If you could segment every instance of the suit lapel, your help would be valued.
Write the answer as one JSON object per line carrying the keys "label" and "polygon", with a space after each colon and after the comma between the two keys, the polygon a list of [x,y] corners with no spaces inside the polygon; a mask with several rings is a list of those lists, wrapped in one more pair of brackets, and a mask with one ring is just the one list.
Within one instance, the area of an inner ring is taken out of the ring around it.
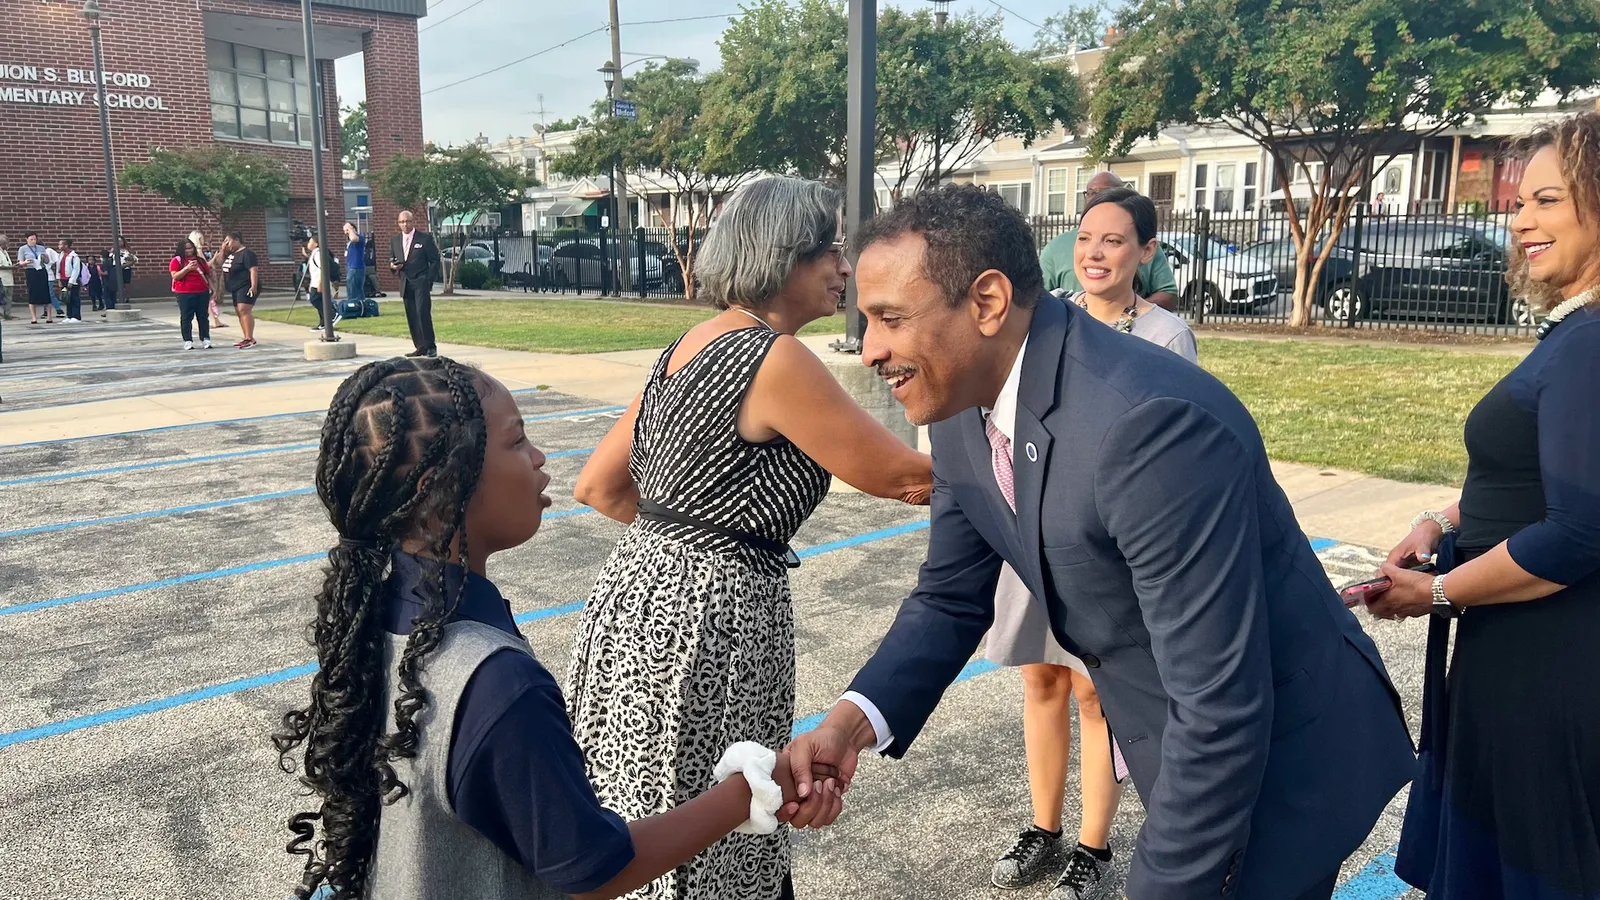
{"label": "suit lapel", "polygon": [[1030,330],[1019,387],[1014,442],[1014,486],[1017,505],[1016,525],[1020,544],[1019,573],[1034,591],[1044,586],[1041,545],[1042,505],[1045,481],[1049,470],[1053,438],[1042,421],[1058,404],[1060,367],[1068,325],[1068,311],[1059,299],[1046,294],[1038,302]]}

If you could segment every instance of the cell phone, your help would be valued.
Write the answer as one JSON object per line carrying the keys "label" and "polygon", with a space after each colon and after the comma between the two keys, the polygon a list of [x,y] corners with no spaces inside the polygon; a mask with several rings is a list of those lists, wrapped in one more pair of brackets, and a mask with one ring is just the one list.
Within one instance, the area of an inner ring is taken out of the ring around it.
{"label": "cell phone", "polygon": [[[1392,585],[1392,580],[1387,576],[1382,576],[1353,584],[1340,589],[1339,594],[1347,608],[1352,608],[1363,604],[1373,595],[1386,590]],[[1434,563],[1428,562],[1407,568],[1411,571],[1426,573],[1434,571],[1436,567]]]}

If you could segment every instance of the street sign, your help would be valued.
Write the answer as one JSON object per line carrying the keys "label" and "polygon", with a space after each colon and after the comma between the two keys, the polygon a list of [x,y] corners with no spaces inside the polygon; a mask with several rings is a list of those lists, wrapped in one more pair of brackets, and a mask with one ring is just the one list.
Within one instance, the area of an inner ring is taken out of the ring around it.
{"label": "street sign", "polygon": [[636,120],[637,118],[637,111],[636,106],[632,101],[620,100],[613,100],[613,116]]}

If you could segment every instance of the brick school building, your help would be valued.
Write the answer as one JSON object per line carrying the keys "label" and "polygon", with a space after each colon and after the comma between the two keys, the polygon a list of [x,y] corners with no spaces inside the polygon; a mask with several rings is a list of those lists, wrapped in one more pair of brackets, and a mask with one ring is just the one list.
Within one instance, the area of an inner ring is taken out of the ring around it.
{"label": "brick school building", "polygon": [[[298,266],[295,224],[315,229],[311,141],[320,133],[324,148],[324,187],[330,242],[342,246],[343,197],[338,99],[334,60],[362,53],[368,111],[369,152],[374,169],[396,154],[423,151],[416,21],[426,13],[426,0],[316,0],[313,9],[316,81],[306,61],[299,0],[100,0],[107,101],[115,168],[148,158],[151,148],[221,144],[286,163],[291,173],[290,199],[286,207],[245,213],[233,223],[263,260],[267,286],[289,288]],[[80,14],[83,0],[7,0],[6,26],[0,30],[0,234],[7,234],[13,254],[29,230],[51,246],[69,236],[85,259],[112,245],[90,34]],[[198,226],[213,250],[221,234],[188,211],[134,188],[119,185],[121,231],[139,258],[133,297],[168,295],[167,264],[176,244]],[[374,197],[373,221],[381,243],[394,223],[397,209]]]}

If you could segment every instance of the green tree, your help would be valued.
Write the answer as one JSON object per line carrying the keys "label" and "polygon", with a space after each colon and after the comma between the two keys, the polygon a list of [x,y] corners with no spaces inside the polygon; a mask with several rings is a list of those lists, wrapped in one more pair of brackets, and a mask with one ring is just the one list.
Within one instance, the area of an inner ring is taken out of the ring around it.
{"label": "green tree", "polygon": [[1073,6],[1062,12],[1047,17],[1036,35],[1035,51],[1048,56],[1055,56],[1069,53],[1075,50],[1092,49],[1098,47],[1111,23],[1110,6],[1107,0],[1094,0],[1091,2]]}
{"label": "green tree", "polygon": [[[523,166],[503,164],[481,146],[473,145],[444,149],[430,143],[422,156],[399,156],[371,175],[374,189],[383,196],[400,206],[420,211],[431,207],[445,220],[478,211],[498,211],[503,205],[519,200],[526,188],[538,183]],[[457,227],[452,240],[454,252],[444,260],[445,295],[453,293],[465,230]]]}
{"label": "green tree", "polygon": [[[1291,326],[1311,323],[1312,288],[1352,208],[1375,173],[1415,140],[1461,126],[1500,103],[1528,104],[1548,88],[1564,93],[1600,83],[1600,8],[1586,0],[1475,0],[1471,3],[1418,0],[1142,0],[1118,22],[1125,33],[1106,56],[1093,89],[1094,153],[1123,153],[1139,138],[1154,137],[1167,124],[1221,125],[1260,142],[1274,158],[1276,183],[1286,198],[1298,262]],[[1296,176],[1312,185],[1303,204],[1289,193]],[[1321,252],[1315,253],[1317,237],[1326,235]]]}
{"label": "green tree", "polygon": [[844,183],[847,94],[847,21],[843,5],[833,0],[762,0],[749,6],[725,29],[720,40],[721,69],[708,86],[704,113],[708,152],[717,160],[738,160],[762,170]]}
{"label": "green tree", "polygon": [[290,175],[286,164],[270,157],[238,151],[223,144],[175,149],[154,148],[148,161],[127,164],[120,177],[121,183],[162,197],[172,204],[186,208],[199,215],[206,230],[231,230],[238,214],[252,210],[283,207],[289,200]]}
{"label": "green tree", "polygon": [[892,197],[940,183],[949,172],[968,164],[994,140],[1020,137],[1027,145],[1061,125],[1071,127],[1081,119],[1087,101],[1076,75],[1064,65],[1043,62],[1040,54],[1019,52],[1002,37],[999,17],[955,16],[940,26],[928,9],[909,13],[891,6],[879,17],[878,130],[895,150],[896,180],[889,186]]}
{"label": "green tree", "polygon": [[[1042,62],[1040,53],[1020,53],[1000,36],[1000,19],[957,16],[940,27],[928,9],[910,13],[891,6],[881,12],[878,25],[877,163],[897,159],[892,195],[941,181],[948,172],[969,162],[994,139],[1018,136],[1028,142],[1080,118],[1086,102],[1077,79],[1066,67]],[[847,104],[847,20],[843,4],[834,0],[759,0],[731,24],[721,40],[722,68],[708,87],[704,119],[709,152],[720,164],[844,181]]]}
{"label": "green tree", "polygon": [[562,119],[550,124],[546,128],[546,132],[559,132],[575,130],[586,127],[591,123],[587,117],[579,115],[566,119]]}
{"label": "green tree", "polygon": [[[693,296],[694,235],[708,224],[711,200],[729,194],[754,171],[754,165],[728,154],[713,156],[708,150],[708,141],[701,114],[708,83],[688,61],[670,60],[661,66],[650,64],[642,71],[621,81],[619,95],[635,103],[637,120],[610,117],[608,101],[596,102],[593,129],[577,137],[570,152],[551,160],[551,170],[569,177],[608,176],[614,163],[622,168],[636,191],[665,190],[678,198],[678,206],[689,211],[688,239],[681,248],[676,241],[670,242],[685,280],[685,292]],[[676,226],[660,208],[655,212],[663,228]]]}
{"label": "green tree", "polygon": [[343,168],[358,172],[368,159],[367,102],[363,99],[353,107],[342,107],[341,136],[341,147],[343,155]]}

